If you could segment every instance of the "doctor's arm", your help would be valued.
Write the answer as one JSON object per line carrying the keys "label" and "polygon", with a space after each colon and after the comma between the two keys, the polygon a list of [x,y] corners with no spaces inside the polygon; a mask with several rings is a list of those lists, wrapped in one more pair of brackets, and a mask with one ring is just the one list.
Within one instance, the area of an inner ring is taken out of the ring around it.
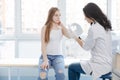
{"label": "doctor's arm", "polygon": [[75,37],[75,39],[82,48],[88,51],[89,50],[93,48],[95,44],[95,40],[93,30],[89,30],[88,33],[88,35],[86,39],[85,40],[84,42],[80,37]]}
{"label": "doctor's arm", "polygon": [[82,48],[83,45],[83,40],[79,37],[75,37],[75,39]]}

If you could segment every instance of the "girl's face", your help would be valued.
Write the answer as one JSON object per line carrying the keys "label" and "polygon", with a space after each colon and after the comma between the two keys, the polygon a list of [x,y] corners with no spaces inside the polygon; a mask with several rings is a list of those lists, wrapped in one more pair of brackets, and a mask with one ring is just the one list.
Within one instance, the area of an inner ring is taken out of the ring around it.
{"label": "girl's face", "polygon": [[59,11],[56,11],[53,17],[53,22],[57,24],[61,23],[60,22],[60,17],[61,15]]}
{"label": "girl's face", "polygon": [[85,16],[85,20],[89,23],[93,23],[94,21],[91,19]]}

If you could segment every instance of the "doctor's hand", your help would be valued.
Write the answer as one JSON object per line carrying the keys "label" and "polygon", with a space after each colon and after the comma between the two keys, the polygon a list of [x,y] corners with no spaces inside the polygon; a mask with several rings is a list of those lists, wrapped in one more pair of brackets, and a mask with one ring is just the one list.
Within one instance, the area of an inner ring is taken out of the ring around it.
{"label": "doctor's hand", "polygon": [[49,68],[49,65],[48,60],[44,61],[40,66],[41,68],[45,70]]}
{"label": "doctor's hand", "polygon": [[70,31],[69,29],[71,38],[76,39],[77,37],[77,35],[75,34],[76,33],[71,30]]}

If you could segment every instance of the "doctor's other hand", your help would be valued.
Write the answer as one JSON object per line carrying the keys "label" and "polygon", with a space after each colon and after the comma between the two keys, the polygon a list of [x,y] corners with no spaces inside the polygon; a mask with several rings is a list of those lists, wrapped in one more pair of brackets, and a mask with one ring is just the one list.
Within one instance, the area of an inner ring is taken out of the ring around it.
{"label": "doctor's other hand", "polygon": [[70,36],[72,39],[76,39],[77,38],[77,34],[74,34],[76,33],[71,30],[69,30],[70,32]]}

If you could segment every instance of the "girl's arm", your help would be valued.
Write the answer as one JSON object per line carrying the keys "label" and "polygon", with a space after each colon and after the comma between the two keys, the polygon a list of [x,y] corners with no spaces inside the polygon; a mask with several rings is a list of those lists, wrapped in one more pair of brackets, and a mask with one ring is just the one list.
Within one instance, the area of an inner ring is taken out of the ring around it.
{"label": "girl's arm", "polygon": [[41,32],[41,47],[42,51],[41,49],[43,58],[43,64],[40,66],[44,69],[48,67],[48,60],[46,51],[46,47],[47,43],[45,43],[45,27],[46,26],[42,27]]}
{"label": "girl's arm", "polygon": [[65,27],[61,22],[60,26],[62,27],[62,31],[63,35],[67,37],[68,38],[74,38],[76,35]]}

